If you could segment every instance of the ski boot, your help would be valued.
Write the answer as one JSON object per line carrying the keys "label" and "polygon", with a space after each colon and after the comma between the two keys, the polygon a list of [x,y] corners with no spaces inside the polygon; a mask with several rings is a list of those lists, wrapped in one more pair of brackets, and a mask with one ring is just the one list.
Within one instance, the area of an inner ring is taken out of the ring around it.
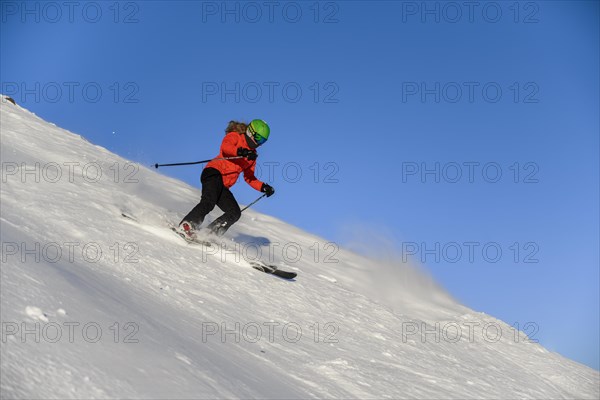
{"label": "ski boot", "polygon": [[192,222],[186,221],[182,221],[180,225],[175,229],[176,233],[177,233],[185,239],[189,241],[193,241],[197,239],[196,227],[194,223]]}

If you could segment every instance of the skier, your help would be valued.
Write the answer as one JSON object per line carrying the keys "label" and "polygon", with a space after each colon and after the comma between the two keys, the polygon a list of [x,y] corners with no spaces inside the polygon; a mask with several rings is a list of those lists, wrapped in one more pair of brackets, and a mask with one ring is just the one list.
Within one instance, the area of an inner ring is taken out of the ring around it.
{"label": "skier", "polygon": [[[203,222],[206,215],[217,206],[225,213],[208,225],[209,232],[218,236],[223,235],[241,216],[240,208],[230,189],[237,181],[239,174],[243,172],[245,181],[253,188],[264,193],[269,197],[275,193],[274,188],[256,178],[255,173],[256,160],[258,156],[256,149],[267,141],[270,133],[270,129],[266,122],[255,118],[248,124],[236,121],[230,121],[226,129],[226,134],[222,142],[219,155],[208,163],[201,174],[202,192],[201,201],[181,221],[178,228],[179,232],[192,240],[196,238],[198,229]],[[221,158],[240,156],[240,158],[225,160]]]}

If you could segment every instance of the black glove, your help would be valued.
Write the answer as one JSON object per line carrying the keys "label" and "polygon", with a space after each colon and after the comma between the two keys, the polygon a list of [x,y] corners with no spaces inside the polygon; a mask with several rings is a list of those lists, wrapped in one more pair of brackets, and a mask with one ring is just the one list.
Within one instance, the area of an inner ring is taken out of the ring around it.
{"label": "black glove", "polygon": [[275,193],[275,191],[273,187],[265,183],[264,182],[261,188],[261,192],[266,193],[267,197],[269,197]]}
{"label": "black glove", "polygon": [[257,153],[248,149],[241,147],[240,146],[237,150],[237,155],[240,156],[247,158],[249,160],[256,160],[257,158]]}

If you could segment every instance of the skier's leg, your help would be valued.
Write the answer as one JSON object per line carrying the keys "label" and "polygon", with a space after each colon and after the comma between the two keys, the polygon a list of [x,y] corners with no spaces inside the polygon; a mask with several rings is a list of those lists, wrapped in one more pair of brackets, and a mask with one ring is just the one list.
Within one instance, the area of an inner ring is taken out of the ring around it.
{"label": "skier's leg", "polygon": [[213,168],[207,168],[203,170],[201,177],[202,189],[202,195],[200,203],[195,206],[180,222],[187,221],[198,226],[200,226],[204,220],[205,216],[212,211],[217,204],[223,190],[227,190],[223,184],[222,177],[219,171]]}
{"label": "skier's leg", "polygon": [[239,205],[230,190],[224,187],[217,203],[218,207],[224,212],[224,214],[212,222],[208,227],[212,232],[219,236],[223,235],[234,223],[238,221],[241,216],[241,211]]}

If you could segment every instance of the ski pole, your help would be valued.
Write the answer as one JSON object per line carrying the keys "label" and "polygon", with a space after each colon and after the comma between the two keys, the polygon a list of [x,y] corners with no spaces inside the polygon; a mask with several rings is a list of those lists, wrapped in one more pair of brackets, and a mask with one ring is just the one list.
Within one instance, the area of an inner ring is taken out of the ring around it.
{"label": "ski pole", "polygon": [[241,212],[242,212],[250,207],[256,203],[260,200],[267,195],[266,193],[262,195],[242,209],[241,208]]}
{"label": "ski pole", "polygon": [[157,164],[159,163],[154,164],[154,167],[157,168],[167,166],[176,166],[189,165],[200,164],[209,162],[213,160],[230,160],[235,159],[244,158],[244,156],[235,156],[231,157],[227,157],[210,159],[200,161],[192,162],[179,163],[163,164]]}

